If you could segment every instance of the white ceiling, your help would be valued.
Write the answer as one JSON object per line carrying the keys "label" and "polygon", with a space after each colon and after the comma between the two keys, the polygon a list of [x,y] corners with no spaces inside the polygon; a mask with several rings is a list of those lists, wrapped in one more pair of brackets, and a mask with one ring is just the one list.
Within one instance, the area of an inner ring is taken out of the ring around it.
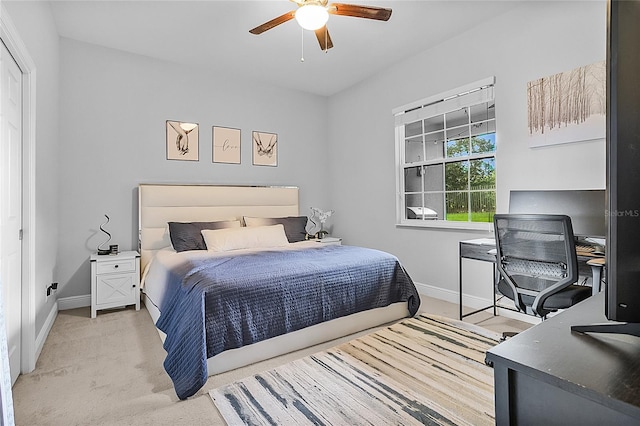
{"label": "white ceiling", "polygon": [[[313,32],[304,31],[292,20],[257,36],[250,34],[249,30],[298,6],[287,0],[222,1],[212,0],[188,1],[122,1],[86,0],[62,1],[54,0],[50,2],[60,36],[160,59],[216,71],[216,77],[227,73],[284,87],[327,96],[341,91],[403,59],[430,48],[472,26],[485,24],[488,19],[515,7],[516,1],[486,1],[482,0],[460,1],[415,1],[344,0],[345,3],[393,8],[393,14],[388,22],[331,15],[327,26],[335,46],[326,53],[321,50]],[[303,38],[305,61],[301,62]]]}

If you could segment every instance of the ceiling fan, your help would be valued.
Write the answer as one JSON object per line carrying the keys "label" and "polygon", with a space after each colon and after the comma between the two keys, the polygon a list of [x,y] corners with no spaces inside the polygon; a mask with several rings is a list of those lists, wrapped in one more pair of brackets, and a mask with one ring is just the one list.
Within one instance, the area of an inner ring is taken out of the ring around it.
{"label": "ceiling fan", "polygon": [[250,30],[249,32],[256,35],[260,34],[292,19],[295,17],[302,28],[314,31],[322,50],[327,50],[334,47],[326,27],[329,14],[347,16],[384,21],[388,21],[391,15],[392,10],[388,8],[383,8],[348,4],[334,3],[328,4],[328,0],[290,0],[298,5],[298,9],[288,12]]}

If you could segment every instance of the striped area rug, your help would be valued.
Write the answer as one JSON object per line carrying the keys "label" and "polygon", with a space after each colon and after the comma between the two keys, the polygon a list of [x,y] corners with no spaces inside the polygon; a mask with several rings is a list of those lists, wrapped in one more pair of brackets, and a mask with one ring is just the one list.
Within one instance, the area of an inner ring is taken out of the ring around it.
{"label": "striped area rug", "polygon": [[431,315],[424,315],[409,319],[335,347],[211,391],[210,395],[228,425],[368,425],[420,425],[494,425],[493,370],[484,364],[485,351],[498,343],[499,335],[474,325]]}

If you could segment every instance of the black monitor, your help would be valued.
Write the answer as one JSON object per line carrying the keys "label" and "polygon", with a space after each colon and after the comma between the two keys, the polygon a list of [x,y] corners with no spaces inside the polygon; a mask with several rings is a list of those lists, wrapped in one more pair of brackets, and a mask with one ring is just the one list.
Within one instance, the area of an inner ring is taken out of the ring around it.
{"label": "black monitor", "polygon": [[611,252],[607,252],[607,272],[606,317],[610,320],[630,323],[631,334],[640,335],[640,211],[640,175],[637,171],[640,142],[640,87],[637,79],[640,72],[640,54],[638,50],[640,10],[640,1],[610,1],[608,18],[607,123],[607,187],[609,191],[609,232],[608,239],[611,243]]}
{"label": "black monitor", "polygon": [[596,238],[605,239],[607,234],[606,197],[606,190],[512,190],[510,194],[509,213],[528,214],[562,214],[571,217],[574,236],[581,238]]}
{"label": "black monitor", "polygon": [[640,151],[640,86],[637,81],[640,70],[640,52],[637,47],[640,36],[640,1],[609,0],[608,5],[607,48],[607,152],[608,225],[606,265],[607,279],[605,298],[605,316],[610,322],[604,324],[574,325],[571,330],[586,333],[609,333],[628,334],[640,337],[640,195],[640,175],[637,171]]}

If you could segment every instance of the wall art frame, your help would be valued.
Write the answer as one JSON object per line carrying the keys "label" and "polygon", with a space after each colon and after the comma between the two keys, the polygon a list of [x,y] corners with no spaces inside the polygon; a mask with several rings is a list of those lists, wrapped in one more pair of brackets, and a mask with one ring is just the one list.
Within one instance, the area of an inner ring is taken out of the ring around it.
{"label": "wall art frame", "polygon": [[606,61],[601,61],[578,67],[573,69],[527,82],[527,114],[529,141],[529,147],[536,147],[601,139],[604,140],[606,136]]}
{"label": "wall art frame", "polygon": [[252,138],[253,165],[277,167],[278,162],[278,135],[274,133],[258,131],[252,131]]}
{"label": "wall art frame", "polygon": [[241,164],[241,130],[235,128],[216,126],[212,126],[212,163]]}
{"label": "wall art frame", "polygon": [[184,122],[172,120],[166,120],[166,127],[167,160],[199,161],[199,127],[198,123]]}

